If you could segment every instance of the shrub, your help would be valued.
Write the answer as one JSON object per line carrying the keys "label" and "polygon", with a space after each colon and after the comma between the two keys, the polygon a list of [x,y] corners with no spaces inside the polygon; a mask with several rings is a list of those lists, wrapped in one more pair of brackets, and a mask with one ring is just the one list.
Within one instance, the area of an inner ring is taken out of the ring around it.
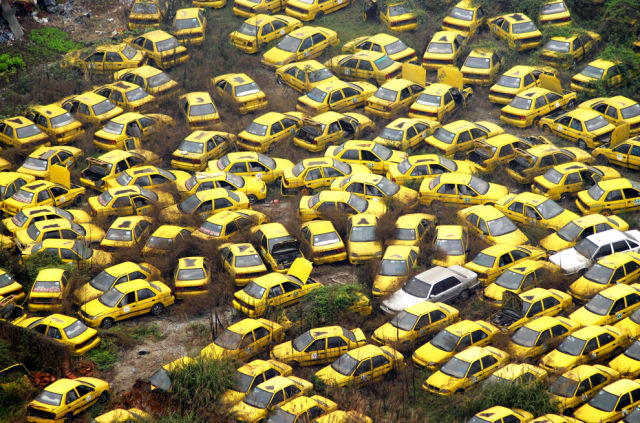
{"label": "shrub", "polygon": [[6,53],[1,55],[0,56],[0,73],[8,72],[10,71],[14,71],[18,69],[24,69],[26,66],[21,56],[13,56],[13,58],[10,54]]}
{"label": "shrub", "polygon": [[118,360],[118,354],[117,356],[118,347],[111,341],[103,338],[99,346],[93,349],[87,353],[88,358],[93,362],[100,371],[110,371]]}
{"label": "shrub", "polygon": [[302,299],[300,304],[292,310],[290,318],[293,321],[304,321],[305,325],[316,326],[330,322],[335,322],[341,318],[344,311],[357,302],[359,298],[359,294],[364,291],[364,287],[359,284],[352,283],[348,284],[335,284],[318,288],[313,290]]}
{"label": "shrub", "polygon": [[35,43],[50,50],[61,53],[65,53],[75,49],[80,49],[82,45],[71,40],[69,34],[57,28],[51,27],[43,27],[41,28],[32,30],[29,34],[29,39]]}
{"label": "shrub", "polygon": [[212,360],[205,360],[198,358],[193,361],[178,367],[170,372],[170,377],[172,381],[171,393],[181,409],[196,412],[202,410],[208,410],[212,408],[220,396],[229,388],[233,386],[234,369],[228,361]]}

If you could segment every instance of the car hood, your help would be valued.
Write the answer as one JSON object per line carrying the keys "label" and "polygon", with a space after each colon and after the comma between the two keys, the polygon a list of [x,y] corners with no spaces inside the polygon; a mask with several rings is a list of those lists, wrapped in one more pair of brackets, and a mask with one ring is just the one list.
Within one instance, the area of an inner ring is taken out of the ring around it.
{"label": "car hood", "polygon": [[385,312],[390,313],[395,313],[415,304],[425,301],[425,298],[422,298],[414,296],[401,289],[393,293],[393,294],[383,301],[382,305]]}
{"label": "car hood", "polygon": [[602,325],[606,323],[607,316],[600,316],[596,314],[591,312],[584,307],[581,307],[569,315],[570,319],[578,323],[582,326],[595,325]]}
{"label": "car hood", "polygon": [[416,350],[413,354],[420,358],[424,360],[427,364],[432,363],[443,363],[447,360],[454,355],[455,351],[449,352],[444,351],[434,346],[429,342]]}
{"label": "car hood", "polygon": [[375,330],[373,335],[380,340],[386,343],[388,342],[391,343],[397,342],[404,339],[410,332],[395,327],[388,322],[383,325]]}
{"label": "car hood", "polygon": [[437,371],[428,378],[426,382],[428,384],[436,387],[440,389],[447,389],[451,391],[454,391],[456,387],[460,384],[462,380],[447,375],[440,371]]}
{"label": "car hood", "polygon": [[568,248],[550,256],[548,260],[559,266],[568,274],[573,274],[578,272],[583,269],[586,269],[592,262],[574,249],[576,248]]}
{"label": "car hood", "polygon": [[288,341],[273,347],[271,353],[272,357],[280,361],[287,362],[292,358],[301,354],[292,347],[292,341]]}
{"label": "car hood", "polygon": [[557,350],[554,350],[542,358],[541,364],[547,367],[560,371],[565,371],[573,367],[578,359],[578,357],[568,355],[561,352]]}
{"label": "car hood", "polygon": [[329,365],[316,372],[315,376],[323,381],[328,385],[335,386],[340,386],[344,385],[349,381],[349,377],[341,374],[337,372]]}

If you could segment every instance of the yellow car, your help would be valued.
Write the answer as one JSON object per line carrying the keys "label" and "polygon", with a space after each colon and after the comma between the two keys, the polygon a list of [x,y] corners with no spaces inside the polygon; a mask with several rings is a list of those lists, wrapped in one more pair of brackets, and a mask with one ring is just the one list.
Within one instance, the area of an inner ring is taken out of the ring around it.
{"label": "yellow car", "polygon": [[468,388],[490,376],[492,373],[505,365],[509,362],[509,355],[505,352],[491,346],[482,347],[478,346],[472,346],[458,353],[449,359],[439,370],[434,373],[423,383],[422,388],[427,391],[437,395],[446,396],[463,392]]}
{"label": "yellow car", "polygon": [[[372,96],[368,98],[365,104],[365,112],[385,119],[389,119],[405,112],[424,90],[424,86],[409,80],[402,78],[395,78],[383,83]],[[422,121],[420,125],[427,126],[429,136],[435,128],[439,126],[438,122]],[[414,134],[411,135],[413,147],[422,140]],[[406,121],[411,119],[398,118]],[[401,140],[391,139],[396,142]],[[421,133],[426,132],[422,129]]]}
{"label": "yellow car", "polygon": [[406,308],[398,313],[388,322],[377,328],[374,332],[371,338],[372,342],[379,345],[392,345],[409,346],[415,343],[423,340],[438,331],[446,327],[459,320],[459,313],[457,309],[443,303],[424,301]]}
{"label": "yellow car", "polygon": [[145,280],[137,279],[116,285],[97,299],[92,300],[82,305],[79,313],[83,321],[92,327],[99,327],[105,329],[112,327],[118,321],[148,313],[157,316],[161,314],[165,307],[172,305],[175,300],[170,288],[160,281],[149,282]]}
{"label": "yellow car", "polygon": [[599,113],[609,122],[617,126],[627,122],[630,126],[630,136],[640,135],[640,104],[626,97],[617,95],[613,97],[605,98],[598,98],[586,101],[580,104],[579,107],[591,109]]}
{"label": "yellow car", "polygon": [[540,241],[540,245],[549,252],[549,256],[557,252],[574,246],[577,242],[590,235],[612,229],[617,229],[621,231],[625,231],[629,229],[629,225],[622,219],[616,216],[605,216],[598,214],[593,214],[581,217],[570,222],[556,232],[544,238]]}
{"label": "yellow car", "polygon": [[13,297],[16,302],[20,301],[24,299],[26,295],[23,290],[23,286],[15,280],[11,274],[4,269],[0,267],[0,299],[9,297]]}
{"label": "yellow car", "polygon": [[533,21],[525,15],[521,13],[512,13],[514,14],[504,15],[489,19],[487,23],[491,32],[493,32],[497,37],[507,41],[509,48],[519,51],[527,50],[536,48],[540,46],[542,41],[542,34],[537,28]]}
{"label": "yellow car", "polygon": [[598,86],[601,85],[607,88],[614,88],[623,84],[631,75],[625,76],[625,73],[619,65],[620,63],[602,59],[596,59],[588,64],[582,71],[572,77],[571,82],[571,89],[578,92],[586,92],[587,94],[594,95]]}
{"label": "yellow car", "polygon": [[180,44],[176,38],[167,32],[160,30],[154,30],[129,40],[129,45],[147,54],[148,65],[163,69],[169,69],[177,65],[184,63],[190,58],[186,48]]}
{"label": "yellow car", "polygon": [[[2,207],[2,211],[9,215],[13,216],[25,208],[36,206],[47,206],[64,207],[72,204],[79,207],[82,204],[84,195],[86,192],[85,188],[75,185],[65,185],[49,181],[40,180],[36,180],[22,186],[9,198],[4,200]],[[60,167],[55,167],[59,169],[67,170]]]}
{"label": "yellow car", "polygon": [[523,245],[530,244],[527,236],[517,228],[510,219],[494,207],[487,205],[478,205],[465,208],[457,212],[458,220],[486,242],[492,245],[498,244],[517,245]]}
{"label": "yellow car", "polygon": [[13,217],[9,217],[2,220],[4,227],[9,234],[14,234],[21,229],[27,229],[31,223],[43,220],[47,220],[63,218],[78,223],[90,223],[92,220],[91,216],[83,210],[75,209],[63,210],[53,206],[33,206],[23,208],[20,212],[16,213]]}
{"label": "yellow car", "polygon": [[218,76],[212,79],[212,83],[218,96],[224,101],[232,105],[240,114],[244,114],[257,111],[265,108],[269,105],[265,94],[260,88],[249,76],[244,73],[232,73]]}
{"label": "yellow car", "polygon": [[347,233],[348,237],[347,241],[348,259],[351,264],[361,264],[375,258],[381,258],[383,254],[383,247],[376,233],[376,228],[378,221],[378,217],[371,214],[355,214],[349,217]]}
{"label": "yellow car", "polygon": [[151,232],[151,227],[153,220],[151,217],[143,216],[128,216],[116,218],[109,228],[106,234],[100,243],[100,249],[109,252],[114,252],[121,249],[134,248],[138,246],[142,247],[145,243],[147,238]]}
{"label": "yellow car", "polygon": [[279,84],[285,84],[301,93],[307,93],[317,86],[329,82],[337,82],[338,78],[323,64],[315,60],[304,60],[306,61],[295,62],[280,66],[276,70],[276,82]]}
{"label": "yellow car", "polygon": [[457,3],[448,13],[442,22],[442,30],[447,31],[453,31],[461,33],[465,37],[470,38],[485,24],[486,14],[482,6],[476,5],[471,1],[467,0],[464,0]]}
{"label": "yellow car", "polygon": [[235,360],[241,362],[247,360],[265,350],[274,342],[281,342],[284,338],[284,330],[282,326],[274,322],[264,319],[258,319],[246,318],[229,326],[210,344],[202,349],[200,354],[203,359],[224,359]]}
{"label": "yellow car", "polygon": [[[503,422],[524,423],[530,422],[533,418],[533,414],[530,413],[523,410],[509,408],[501,406],[494,406],[476,414],[469,422],[474,423],[499,423]],[[496,374],[502,370],[506,370],[506,367],[494,373],[489,379],[497,378]],[[515,366],[527,366],[535,369],[535,366],[523,364],[524,365],[512,365]],[[525,373],[525,375],[532,375],[535,373],[531,372],[529,373]],[[501,377],[500,380],[504,380]]]}
{"label": "yellow car", "polygon": [[130,138],[141,140],[148,140],[157,133],[168,127],[173,127],[175,124],[173,118],[164,114],[142,114],[135,112],[127,112],[108,121],[104,127],[94,133],[93,140],[93,144],[98,148],[107,151],[118,149],[124,149],[125,142]]}
{"label": "yellow car", "polygon": [[353,422],[362,423],[373,423],[373,420],[369,417],[356,411],[347,411],[337,410],[316,419],[313,423],[349,423]]}
{"label": "yellow car", "polygon": [[332,222],[327,220],[317,220],[301,224],[301,238],[305,243],[304,248],[308,249],[308,254],[304,254],[312,259],[313,263],[317,265],[342,261],[347,259],[347,254],[344,243],[335,228]]}
{"label": "yellow car", "polygon": [[577,96],[575,92],[564,90],[551,90],[544,87],[534,87],[521,92],[513,98],[510,103],[505,106],[501,109],[500,120],[504,122],[520,128],[526,128],[538,122],[542,123],[540,118],[562,107],[566,106],[571,109],[575,107]]}
{"label": "yellow car", "polygon": [[325,386],[337,387],[354,386],[361,386],[382,380],[384,376],[393,371],[401,369],[406,365],[403,362],[404,357],[401,353],[388,346],[363,345],[363,346],[346,352],[330,365],[323,368],[315,373],[315,377],[324,382]]}
{"label": "yellow car", "polygon": [[76,414],[78,415],[96,403],[104,404],[108,401],[110,386],[108,382],[92,377],[81,377],[74,379],[61,378],[50,384],[42,390],[38,396],[28,404],[26,412],[27,416],[27,422],[60,421],[66,420],[71,422]]}
{"label": "yellow car", "polygon": [[574,412],[575,417],[587,423],[598,423],[608,421],[615,422],[629,414],[640,402],[638,395],[640,392],[640,381],[634,380],[623,379],[612,383],[601,389],[588,403],[583,405]]}
{"label": "yellow car", "polygon": [[558,411],[567,414],[573,414],[576,408],[588,401],[591,398],[602,388],[619,378],[618,372],[608,367],[601,365],[581,365],[564,373],[550,386],[549,391],[552,395],[552,399],[557,403]]}
{"label": "yellow car", "polygon": [[[378,136],[373,141],[386,147],[403,151],[419,148],[426,138],[432,134],[439,127],[439,123],[433,121],[408,118],[397,118],[386,126]],[[427,156],[437,158],[435,155],[421,155],[408,157],[405,161],[414,163],[425,159]],[[393,167],[395,171],[399,178],[404,179],[398,171],[398,165],[393,164],[387,174],[389,175]],[[424,167],[428,170],[429,166],[425,163]],[[433,167],[437,167],[440,165],[436,162]],[[373,97],[370,97],[368,101],[372,101]]]}
{"label": "yellow car", "polygon": [[82,170],[80,177],[80,184],[88,188],[92,188],[98,191],[103,191],[107,189],[105,185],[105,179],[116,177],[121,173],[126,170],[137,166],[144,165],[147,161],[146,157],[138,153],[116,149],[104,153],[97,157],[89,157],[86,159],[88,163],[88,167]]}
{"label": "yellow car", "polygon": [[323,157],[319,158],[304,159],[293,167],[285,169],[281,185],[281,191],[283,195],[290,195],[297,192],[307,195],[313,190],[330,186],[332,182],[338,178],[347,177],[356,174],[365,174],[369,173],[369,169],[363,165],[355,164],[348,164],[336,159]]}
{"label": "yellow car", "polygon": [[399,164],[392,164],[387,172],[386,176],[392,181],[402,185],[409,185],[417,183],[421,183],[424,178],[429,177],[435,177],[440,174],[456,172],[460,174],[467,174],[471,175],[475,173],[475,168],[471,162],[465,161],[451,160],[445,157],[434,154],[421,154],[419,155],[412,155],[408,157]]}
{"label": "yellow car", "polygon": [[542,316],[527,323],[523,326],[519,328],[513,333],[509,342],[508,352],[515,358],[522,360],[533,359],[551,349],[555,348],[565,338],[576,330],[581,327],[579,324],[565,317],[559,316]]}
{"label": "yellow car", "polygon": [[301,21],[291,16],[281,15],[257,14],[246,19],[243,23],[237,30],[230,33],[229,37],[232,45],[242,51],[249,54],[257,53],[261,48],[302,26]]}
{"label": "yellow car", "polygon": [[330,218],[338,214],[347,215],[362,213],[372,214],[379,217],[386,213],[387,208],[384,203],[377,201],[370,201],[354,194],[342,191],[322,191],[312,196],[302,196],[299,205],[299,214],[302,221],[304,222],[321,218]]}
{"label": "yellow car", "polygon": [[250,243],[227,243],[220,246],[219,251],[219,255],[222,260],[223,267],[232,277],[236,286],[245,286],[252,280],[267,274],[267,267],[255,248]]}
{"label": "yellow car", "polygon": [[209,241],[213,240],[226,241],[255,225],[259,225],[268,221],[267,216],[255,210],[237,210],[235,211],[223,211],[208,218],[197,230],[192,233],[192,236],[204,241]]}
{"label": "yellow car", "polygon": [[486,286],[484,290],[482,299],[490,304],[501,306],[503,298],[503,293],[507,291],[519,294],[526,290],[540,285],[544,282],[555,276],[555,272],[560,271],[557,267],[549,262],[544,260],[526,259],[524,261],[518,262],[511,265],[498,276],[495,281]]}
{"label": "yellow car", "polygon": [[128,112],[141,112],[150,108],[155,103],[156,98],[148,93],[136,84],[124,81],[119,81],[114,83],[103,85],[95,89],[94,92],[107,98],[117,106]]}
{"label": "yellow car", "polygon": [[343,0],[331,0],[327,1],[317,0],[288,0],[285,9],[287,15],[297,18],[303,21],[311,21],[322,17],[326,14],[331,13],[348,6],[351,2]]}
{"label": "yellow car", "polygon": [[211,281],[211,272],[209,260],[204,257],[181,257],[178,262],[178,265],[174,273],[174,282],[176,299],[182,299],[196,295],[205,294],[208,292]]}
{"label": "yellow car", "polygon": [[614,134],[615,125],[608,122],[602,115],[595,111],[578,107],[573,110],[567,112],[563,111],[558,111],[541,118],[538,123],[542,130],[549,133],[553,133],[561,137],[577,143],[578,147],[584,150],[588,148],[592,149],[608,143],[615,143],[617,137]]}
{"label": "yellow car", "polygon": [[131,408],[127,410],[120,408],[118,408],[97,416],[92,423],[115,423],[138,422],[144,422],[153,418],[152,415],[138,408]]}
{"label": "yellow car", "polygon": [[227,0],[192,0],[193,6],[196,7],[203,7],[218,8],[222,8],[226,6]]}
{"label": "yellow car", "polygon": [[473,49],[468,55],[460,69],[463,74],[463,84],[473,84],[483,86],[488,86],[492,85],[498,72],[502,63],[503,52],[485,49]]}
{"label": "yellow car", "polygon": [[420,248],[427,239],[431,231],[435,226],[437,218],[433,215],[424,213],[411,213],[402,215],[396,220],[395,227],[395,233],[392,238],[388,241],[389,245],[398,245],[415,246]]}
{"label": "yellow car", "polygon": [[233,13],[238,16],[246,18],[259,14],[265,14],[272,15],[284,9],[286,4],[281,0],[234,0]]}
{"label": "yellow car", "polygon": [[399,185],[383,176],[369,173],[355,173],[349,176],[335,178],[329,189],[336,191],[344,191],[356,194],[370,201],[380,201],[386,204],[397,205],[405,210],[412,210],[416,208],[418,204],[418,192],[412,189]]}
{"label": "yellow car", "polygon": [[281,362],[301,366],[324,364],[332,362],[348,351],[366,345],[366,338],[361,329],[357,328],[351,330],[338,326],[326,326],[308,330],[290,341],[274,346],[271,351],[270,357]]}
{"label": "yellow car", "polygon": [[244,423],[258,423],[266,420],[267,415],[278,407],[306,394],[313,389],[313,384],[303,379],[293,376],[276,376],[258,385],[249,392],[242,401],[232,407],[229,413],[236,421]]}
{"label": "yellow car", "polygon": [[258,317],[264,314],[267,308],[276,308],[285,307],[296,303],[313,290],[324,285],[309,277],[312,269],[312,263],[303,258],[296,258],[287,273],[274,272],[254,279],[241,290],[234,294],[233,307],[237,310],[250,317]]}
{"label": "yellow car", "polygon": [[173,153],[171,159],[171,166],[175,169],[198,172],[206,169],[207,165],[210,160],[218,159],[229,150],[230,146],[234,144],[236,140],[236,135],[226,132],[196,130],[189,135],[184,139]]}
{"label": "yellow car", "polygon": [[530,192],[524,192],[519,194],[510,194],[500,199],[495,203],[495,207],[514,221],[527,226],[538,226],[556,231],[563,227],[568,223],[580,217],[571,211],[565,209],[553,200],[539,194],[535,194]]}
{"label": "yellow car", "polygon": [[640,255],[633,252],[628,252],[624,253],[614,253],[605,257],[598,259],[597,263],[593,265],[577,280],[569,286],[569,293],[580,301],[587,301],[592,298],[595,294],[607,289],[608,285],[627,284],[638,279],[640,272]]}
{"label": "yellow car", "polygon": [[493,183],[489,183],[475,176],[463,173],[453,172],[448,173],[443,173],[437,176],[428,176],[423,178],[419,190],[419,198],[420,204],[429,206],[434,210],[441,210],[447,206],[466,206],[478,204],[494,204],[508,194],[509,190],[505,186]]}
{"label": "yellow car", "polygon": [[48,135],[41,130],[38,126],[28,119],[22,116],[18,116],[0,120],[0,146],[8,148],[16,148],[22,152],[32,151],[39,146],[47,146],[51,145]]}
{"label": "yellow car", "polygon": [[376,86],[367,82],[358,81],[354,82],[346,82],[340,80],[325,82],[317,85],[308,93],[298,98],[296,110],[309,115],[316,115],[331,110],[340,112],[353,109],[364,106],[366,100],[376,92]]}
{"label": "yellow car", "polygon": [[542,316],[554,316],[564,311],[566,311],[573,306],[572,297],[564,292],[556,289],[548,289],[537,287],[516,294],[510,291],[503,291],[501,309],[491,317],[491,322],[500,328],[503,333],[512,333],[529,322]]}
{"label": "yellow car", "polygon": [[70,169],[83,155],[83,151],[79,148],[67,146],[52,146],[50,147],[40,147],[34,151],[28,156],[20,167],[15,171],[21,174],[31,175],[37,178],[46,179],[50,179],[50,171],[52,164]]}
{"label": "yellow car", "polygon": [[273,149],[275,143],[280,143],[292,137],[302,125],[303,114],[299,112],[290,112],[286,113],[274,112],[268,112],[253,120],[243,131],[238,134],[236,145],[243,150],[254,151],[259,153],[263,153]]}
{"label": "yellow car", "polygon": [[[197,193],[218,188],[224,188],[230,191],[236,191],[245,194],[249,202],[253,203],[266,198],[266,184],[260,179],[253,177],[244,177],[231,173],[222,172],[212,173],[201,173],[197,172],[190,178],[185,181],[181,181],[177,186],[178,194],[181,199],[185,199]],[[217,210],[221,207],[213,207]],[[217,202],[224,202],[222,199]],[[230,202],[234,202],[233,198]]]}
{"label": "yellow car", "polygon": [[392,59],[397,62],[410,62],[416,60],[416,54],[415,50],[409,47],[401,40],[395,36],[384,33],[380,33],[370,36],[367,35],[356,38],[345,43],[342,48],[342,53],[355,53],[358,51],[377,51],[382,52]]}
{"label": "yellow car", "polygon": [[418,118],[434,120],[442,122],[459,108],[466,107],[468,102],[471,98],[473,91],[471,87],[462,87],[458,88],[445,83],[433,83],[426,87],[420,94],[414,103],[410,106],[408,116],[414,118]]}
{"label": "yellow car", "polygon": [[337,33],[330,29],[323,27],[304,26],[295,30],[288,34],[272,48],[263,54],[261,61],[265,66],[274,69],[278,67],[289,63],[306,59],[312,59],[321,55],[326,48],[338,45],[339,41]]}
{"label": "yellow car", "polygon": [[135,0],[133,3],[129,12],[128,23],[129,30],[147,29],[148,28],[158,27],[161,23],[168,11],[168,2],[165,0]]}
{"label": "yellow car", "polygon": [[418,19],[416,14],[409,8],[405,2],[389,2],[379,13],[379,18],[386,26],[389,30],[398,32],[411,31],[417,28],[418,24]]}
{"label": "yellow car", "polygon": [[177,170],[168,171],[164,169],[154,166],[145,165],[132,168],[126,170],[114,177],[106,178],[104,184],[106,189],[125,187],[137,186],[148,189],[165,189],[176,188],[184,185],[191,176],[188,172]]}
{"label": "yellow car", "polygon": [[50,220],[35,222],[28,226],[27,229],[17,231],[14,235],[14,241],[17,247],[22,250],[35,243],[47,239],[67,239],[69,240],[76,239],[85,241],[89,246],[97,246],[105,235],[104,231],[98,226],[94,224],[79,224],[62,218],[55,220]]}
{"label": "yellow car", "polygon": [[455,66],[457,60],[468,40],[464,35],[456,31],[439,31],[434,34],[427,46],[422,61],[422,66],[428,70],[436,70],[444,66],[451,65]]}
{"label": "yellow car", "polygon": [[633,180],[626,178],[616,178],[598,182],[587,190],[578,192],[576,201],[576,205],[583,214],[588,214],[599,213],[605,216],[609,216],[613,213],[628,212],[640,208],[640,184]]}
{"label": "yellow car", "polygon": [[640,373],[640,341],[635,341],[630,347],[625,350],[625,352],[619,355],[609,362],[609,367],[619,372],[622,377],[630,379],[636,378]]}
{"label": "yellow car", "polygon": [[571,24],[571,17],[570,12],[565,4],[564,0],[547,0],[542,4],[539,16],[538,17],[541,25],[563,26]]}
{"label": "yellow car", "polygon": [[508,163],[507,174],[517,182],[524,185],[531,183],[534,178],[549,170],[557,164],[557,168],[567,169],[565,168],[576,169],[571,165],[577,165],[579,169],[591,168],[583,163],[593,164],[594,158],[586,151],[576,147],[559,148],[554,145],[545,137],[527,137],[527,140],[541,140],[539,144],[526,149],[518,148],[516,151],[516,157]]}
{"label": "yellow car", "polygon": [[161,225],[153,232],[147,241],[142,251],[142,256],[149,256],[153,255],[160,256],[172,250],[185,247],[190,239],[190,230],[176,225]]}
{"label": "yellow car", "polygon": [[72,263],[77,266],[88,268],[104,267],[111,264],[113,260],[113,254],[96,249],[92,249],[81,241],[77,240],[53,239],[46,239],[41,242],[29,245],[22,252],[22,261],[26,260],[31,256],[41,252],[48,253],[59,258],[64,263]]}
{"label": "yellow car", "polygon": [[392,164],[397,164],[408,157],[407,153],[396,150],[392,150],[384,146],[371,141],[361,140],[350,140],[338,146],[331,146],[326,149],[324,156],[339,159],[350,164],[362,164],[367,166],[372,173],[382,174],[386,173]]}
{"label": "yellow car", "polygon": [[375,127],[375,123],[368,117],[362,114],[353,112],[348,112],[343,114],[331,111],[327,111],[311,118],[307,117],[303,118],[302,126],[295,134],[293,140],[293,144],[312,152],[318,152],[326,149],[327,145],[335,145],[345,141],[366,137]]}
{"label": "yellow car", "polygon": [[179,42],[188,46],[196,46],[200,45],[205,41],[207,22],[204,9],[195,7],[191,8],[177,9],[172,25],[172,33]]}
{"label": "yellow car", "polygon": [[544,74],[550,76],[557,77],[558,73],[554,68],[544,66],[532,66],[516,65],[500,76],[495,84],[490,87],[489,98],[490,102],[498,104],[507,105],[517,94],[530,88],[541,86],[540,76]]}
{"label": "yellow car", "polygon": [[255,226],[250,229],[254,239],[259,243],[259,251],[261,255],[271,269],[276,272],[285,273],[289,270],[295,260],[302,257],[299,247],[299,241],[291,235],[285,227],[280,222],[273,222],[271,223],[265,223]]}
{"label": "yellow car", "polygon": [[232,173],[241,176],[252,176],[262,180],[268,184],[276,181],[283,176],[284,170],[294,166],[288,159],[272,158],[256,152],[233,152],[225,154],[222,158],[215,160],[211,160],[208,165],[208,172],[218,172],[222,171]]}
{"label": "yellow car", "polygon": [[277,376],[290,376],[292,372],[291,366],[282,362],[274,360],[266,360],[256,359],[238,368],[234,374],[234,381],[232,387],[225,392],[219,400],[223,408],[229,408],[243,400],[250,391],[258,385]]}
{"label": "yellow car", "polygon": [[18,323],[17,326],[33,330],[54,340],[68,347],[72,356],[80,356],[98,346],[101,340],[96,330],[88,327],[77,318],[59,314],[52,314],[44,318],[36,317],[28,318]]}
{"label": "yellow car", "polygon": [[596,294],[584,306],[579,308],[569,315],[570,319],[584,326],[593,325],[611,325],[628,316],[640,306],[640,284],[618,284],[605,289]]}
{"label": "yellow car", "polygon": [[640,136],[635,137],[614,145],[601,146],[593,150],[592,153],[595,158],[597,163],[608,164],[613,164],[631,169],[640,169]]}
{"label": "yellow car", "polygon": [[61,313],[63,310],[63,299],[69,296],[69,280],[70,273],[68,270],[56,268],[47,268],[39,271],[33,283],[27,302],[29,312],[48,312]]}
{"label": "yellow car", "polygon": [[311,421],[311,419],[325,415],[338,409],[338,407],[336,403],[324,397],[318,395],[314,395],[310,397],[297,397],[283,405],[278,406],[270,419],[277,421],[281,419],[289,420],[293,418],[296,421]]}
{"label": "yellow car", "polygon": [[[500,133],[499,135],[476,141],[474,149],[467,153],[467,161],[472,162],[478,172],[490,173],[500,166],[505,166],[508,174],[518,181],[526,182],[529,175],[537,169],[534,163],[530,163],[539,155],[545,154],[553,159],[552,153],[562,151],[551,145],[545,137],[533,136],[522,138],[506,133]],[[577,157],[586,160],[592,158],[586,152],[576,149],[577,153],[562,154],[568,158]],[[522,174],[517,172],[527,164],[535,166]],[[513,160],[523,155],[525,159],[519,161]]]}
{"label": "yellow car", "polygon": [[100,95],[90,91],[76,96],[72,96],[64,100],[60,103],[61,107],[70,113],[81,122],[100,127],[108,121],[119,114],[123,113],[123,109],[115,105],[108,99]]}
{"label": "yellow car", "polygon": [[[464,153],[473,149],[476,145],[476,141],[482,140],[502,134],[504,131],[501,127],[493,123],[485,121],[471,122],[464,120],[457,120],[436,129],[433,134],[425,139],[426,143],[437,150],[437,153],[447,158],[451,159],[458,154]],[[473,163],[470,163],[471,167],[467,166],[460,170],[461,173],[475,173],[475,167]]]}
{"label": "yellow car", "polygon": [[382,258],[378,272],[373,282],[372,289],[372,294],[379,297],[388,295],[399,289],[409,278],[418,264],[418,248],[410,246],[390,245],[386,249]]}
{"label": "yellow car", "polygon": [[94,217],[101,216],[107,217],[111,216],[148,215],[154,210],[174,203],[173,196],[166,192],[159,192],[157,193],[137,185],[132,186],[111,188],[99,195],[88,198],[89,214]]}
{"label": "yellow car", "polygon": [[216,106],[208,92],[190,92],[179,97],[179,106],[185,117],[189,129],[194,129],[213,126],[220,123],[220,116]]}
{"label": "yellow car", "polygon": [[89,50],[73,50],[65,55],[62,60],[61,68],[75,67],[87,71],[99,73],[108,73],[125,69],[137,68],[142,65],[146,57],[145,53],[135,49],[126,43],[118,44],[105,44],[99,45]]}
{"label": "yellow car", "polygon": [[431,265],[436,266],[445,266],[462,265],[467,262],[467,256],[469,249],[469,242],[467,229],[459,225],[437,225],[433,235],[433,249],[437,252],[435,257],[431,261]]}
{"label": "yellow car", "polygon": [[587,31],[582,34],[574,34],[568,37],[556,36],[549,39],[543,47],[540,58],[543,63],[565,70],[570,69],[575,69],[576,65],[590,54],[596,48],[599,43],[601,38],[599,34]]}
{"label": "yellow car", "polygon": [[35,123],[38,128],[48,136],[52,143],[61,144],[68,144],[80,138],[85,133],[81,123],[74,118],[71,114],[61,107],[56,104],[51,104],[47,105],[37,105],[29,108],[25,115],[27,119]]}
{"label": "yellow car", "polygon": [[558,165],[546,171],[543,175],[534,177],[531,187],[531,191],[554,200],[567,199],[572,195],[602,180],[612,179],[621,177],[621,174],[616,170],[607,166],[592,166],[582,163],[573,161]]}
{"label": "yellow car", "polygon": [[463,266],[476,273],[479,281],[486,286],[490,284],[508,268],[517,264],[521,266],[523,261],[544,259],[546,255],[545,251],[539,248],[526,246],[517,246],[502,244],[496,244],[482,250],[475,256],[473,260]]}
{"label": "yellow car", "polygon": [[333,72],[338,77],[345,80],[361,80],[369,82],[375,85],[380,84],[384,84],[388,80],[399,77],[401,73],[401,64],[395,61],[382,52],[366,51],[359,51],[353,54],[339,55],[334,57],[325,62],[325,66]]}
{"label": "yellow car", "polygon": [[5,199],[9,199],[14,194],[23,186],[27,184],[35,181],[35,176],[22,173],[13,172],[5,171],[0,173],[0,206]]}
{"label": "yellow car", "polygon": [[612,326],[586,326],[574,332],[562,341],[557,348],[544,356],[540,362],[540,366],[548,371],[555,372],[564,372],[572,369],[581,364],[588,364],[597,360],[602,360],[612,356],[615,356],[622,352],[629,342],[628,335],[624,332]]}

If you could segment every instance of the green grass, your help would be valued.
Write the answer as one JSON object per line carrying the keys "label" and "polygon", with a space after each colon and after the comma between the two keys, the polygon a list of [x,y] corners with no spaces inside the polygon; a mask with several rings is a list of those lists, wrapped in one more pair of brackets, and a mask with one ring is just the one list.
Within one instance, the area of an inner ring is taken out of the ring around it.
{"label": "green grass", "polygon": [[87,357],[94,363],[99,370],[104,372],[112,370],[118,360],[118,348],[116,344],[110,340],[103,338],[99,346],[91,350],[87,353]]}
{"label": "green grass", "polygon": [[134,339],[138,340],[138,341],[151,339],[155,342],[166,338],[166,335],[163,334],[161,329],[156,322],[152,324],[147,326],[140,326],[133,329],[129,331],[129,336]]}
{"label": "green grass", "polygon": [[44,27],[36,29],[29,32],[29,39],[34,43],[49,50],[60,53],[65,53],[82,47],[82,44],[72,41],[69,34],[57,28],[51,27]]}
{"label": "green grass", "polygon": [[233,385],[233,380],[234,370],[231,364],[226,361],[212,360],[205,360],[198,358],[191,362],[179,367],[170,372],[170,377],[172,381],[171,394],[174,400],[178,403],[181,410],[195,412],[211,409],[224,392]]}

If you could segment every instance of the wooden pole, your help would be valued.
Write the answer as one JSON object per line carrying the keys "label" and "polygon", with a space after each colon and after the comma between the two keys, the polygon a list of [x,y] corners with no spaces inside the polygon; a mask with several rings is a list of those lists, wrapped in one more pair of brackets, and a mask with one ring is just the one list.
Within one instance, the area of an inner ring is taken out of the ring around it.
{"label": "wooden pole", "polygon": [[24,35],[24,31],[21,26],[18,22],[15,16],[15,9],[10,6],[8,0],[1,0],[2,14],[4,18],[8,23],[9,27],[13,34],[16,39],[22,39]]}

